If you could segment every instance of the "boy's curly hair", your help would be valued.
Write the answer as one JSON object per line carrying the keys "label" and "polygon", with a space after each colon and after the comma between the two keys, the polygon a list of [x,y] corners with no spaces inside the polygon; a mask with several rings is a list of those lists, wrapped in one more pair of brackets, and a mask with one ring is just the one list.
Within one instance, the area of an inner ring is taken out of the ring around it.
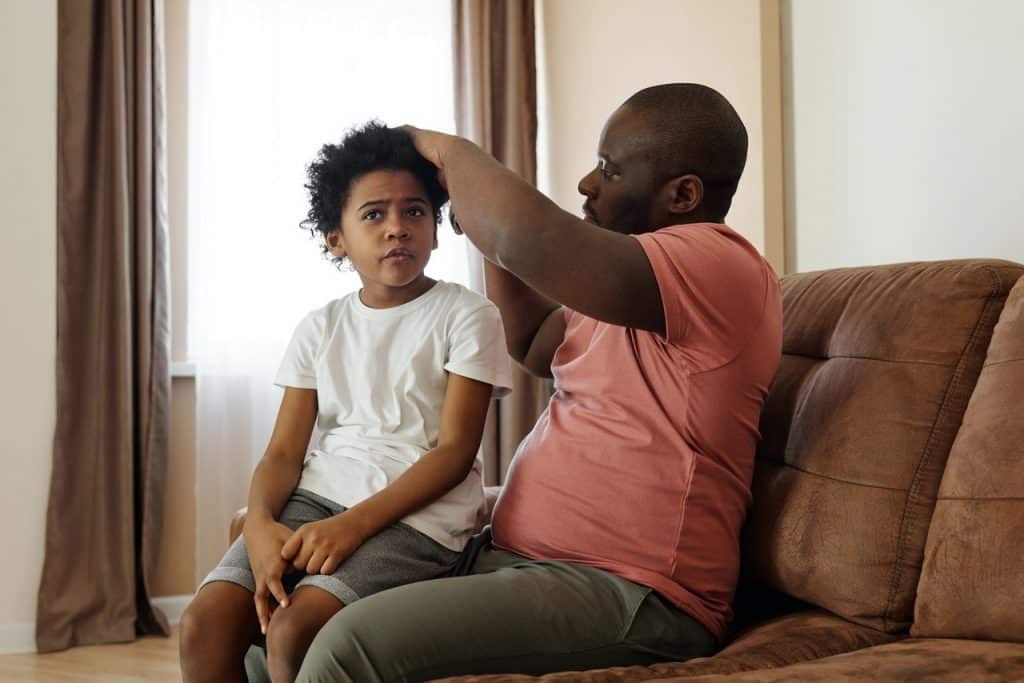
{"label": "boy's curly hair", "polygon": [[[409,134],[404,131],[386,126],[378,121],[372,121],[362,126],[350,130],[339,144],[326,144],[320,150],[315,160],[307,166],[308,182],[305,186],[310,196],[310,207],[306,219],[299,223],[302,228],[309,231],[314,238],[318,235],[322,252],[327,255],[326,235],[341,227],[341,214],[353,182],[367,173],[378,170],[395,170],[408,171],[422,183],[432,208],[435,225],[441,222],[441,209],[449,200],[448,192],[438,181],[436,167],[417,152]],[[330,258],[339,267],[345,259]]]}

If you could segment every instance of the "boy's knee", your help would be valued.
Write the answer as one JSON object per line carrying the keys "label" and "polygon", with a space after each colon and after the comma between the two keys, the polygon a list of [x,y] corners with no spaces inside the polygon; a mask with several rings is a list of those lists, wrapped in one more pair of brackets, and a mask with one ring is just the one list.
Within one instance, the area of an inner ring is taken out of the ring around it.
{"label": "boy's knee", "polygon": [[268,657],[282,657],[288,659],[300,658],[303,651],[316,634],[317,625],[304,618],[302,612],[294,607],[278,608],[271,617],[266,636],[266,642]]}
{"label": "boy's knee", "polygon": [[211,637],[216,635],[217,629],[210,626],[210,615],[204,614],[200,606],[193,601],[184,611],[179,620],[179,644],[183,662],[196,656],[206,647],[211,646]]}

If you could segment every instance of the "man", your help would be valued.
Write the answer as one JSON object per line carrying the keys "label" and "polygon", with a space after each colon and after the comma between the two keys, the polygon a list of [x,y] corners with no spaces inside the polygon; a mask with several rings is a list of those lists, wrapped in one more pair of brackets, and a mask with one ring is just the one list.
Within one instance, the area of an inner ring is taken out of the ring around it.
{"label": "man", "polygon": [[747,133],[733,107],[717,91],[695,84],[666,84],[642,90],[627,100],[608,120],[599,142],[597,167],[580,180],[584,221],[565,212],[474,145],[456,137],[411,128],[418,150],[439,167],[463,231],[487,258],[487,291],[502,311],[509,353],[534,375],[554,377],[556,393],[516,455],[489,530],[470,543],[456,577],[405,586],[366,598],[342,609],[317,636],[300,671],[298,681],[375,681],[424,680],[468,673],[541,673],[649,663],[710,655],[726,633],[739,565],[739,533],[749,501],[759,413],[781,353],[781,309],[777,278],[757,250],[723,223],[745,164]]}

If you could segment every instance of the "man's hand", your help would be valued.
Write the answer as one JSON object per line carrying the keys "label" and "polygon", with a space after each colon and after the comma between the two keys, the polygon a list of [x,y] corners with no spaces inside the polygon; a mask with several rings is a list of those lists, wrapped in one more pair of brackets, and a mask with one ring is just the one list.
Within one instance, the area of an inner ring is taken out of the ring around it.
{"label": "man's hand", "polygon": [[282,576],[290,570],[290,566],[281,556],[281,549],[292,534],[289,528],[271,519],[247,518],[243,534],[255,580],[256,588],[254,596],[255,605],[262,633],[266,634],[274,607],[271,603],[272,596],[281,607],[288,607],[288,596],[282,584]]}
{"label": "man's hand", "polygon": [[444,172],[446,158],[451,146],[460,140],[458,137],[426,129],[419,129],[408,124],[400,128],[409,134],[418,152],[438,168],[438,178],[442,185],[447,188]]}
{"label": "man's hand", "polygon": [[353,514],[347,511],[324,520],[305,524],[295,531],[280,550],[280,558],[295,569],[310,574],[332,574],[342,562],[350,556],[366,539],[365,533]]}

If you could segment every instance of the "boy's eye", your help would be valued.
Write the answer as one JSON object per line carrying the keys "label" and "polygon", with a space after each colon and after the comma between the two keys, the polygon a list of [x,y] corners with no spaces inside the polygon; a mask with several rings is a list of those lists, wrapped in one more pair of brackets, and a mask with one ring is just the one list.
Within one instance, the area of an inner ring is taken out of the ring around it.
{"label": "boy's eye", "polygon": [[366,212],[363,216],[363,220],[374,220],[380,217],[380,213],[377,209],[373,209]]}
{"label": "boy's eye", "polygon": [[415,217],[420,217],[426,215],[423,209],[418,207],[412,207],[407,211],[408,215]]}

